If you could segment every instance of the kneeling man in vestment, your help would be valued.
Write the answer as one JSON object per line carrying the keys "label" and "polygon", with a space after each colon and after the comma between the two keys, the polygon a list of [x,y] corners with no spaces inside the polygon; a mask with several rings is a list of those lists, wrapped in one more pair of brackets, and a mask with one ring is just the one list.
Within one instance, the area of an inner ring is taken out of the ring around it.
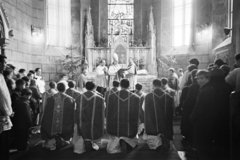
{"label": "kneeling man in vestment", "polygon": [[74,152],[80,154],[84,153],[86,151],[90,151],[94,149],[97,150],[101,147],[101,140],[104,134],[104,115],[105,103],[103,98],[94,92],[95,88],[95,84],[92,82],[86,82],[86,89],[88,90],[78,97],[76,99],[77,106],[75,114],[76,118],[76,125],[73,138]]}
{"label": "kneeling man in vestment", "polygon": [[145,120],[145,132],[143,136],[143,138],[147,143],[150,149],[151,149],[165,153],[169,150],[170,146],[169,140],[172,136],[171,131],[171,127],[167,125],[169,125],[169,118],[168,118],[172,113],[172,108],[173,98],[167,93],[161,89],[161,81],[158,79],[154,79],[153,84],[154,90],[150,93],[146,95],[145,100],[142,107],[143,107],[144,112],[145,116],[144,122]]}
{"label": "kneeling man in vestment", "polygon": [[43,145],[44,148],[51,150],[59,149],[68,144],[69,144],[70,141],[73,135],[74,125],[74,115],[75,103],[74,99],[69,96],[65,94],[66,88],[65,84],[61,82],[57,84],[57,88],[59,92],[59,93],[55,94],[47,99],[46,106],[45,108],[41,126],[41,139],[46,141]]}
{"label": "kneeling man in vestment", "polygon": [[129,86],[129,80],[125,79],[122,79],[120,83],[121,89],[120,91],[115,92],[115,94],[111,94],[109,97],[107,109],[107,132],[110,136],[110,140],[107,146],[107,152],[112,154],[121,152],[125,153],[130,150],[136,147],[138,142],[138,140],[136,137],[138,131],[139,109],[140,105],[140,100],[138,96],[136,94],[132,93],[128,90]]}

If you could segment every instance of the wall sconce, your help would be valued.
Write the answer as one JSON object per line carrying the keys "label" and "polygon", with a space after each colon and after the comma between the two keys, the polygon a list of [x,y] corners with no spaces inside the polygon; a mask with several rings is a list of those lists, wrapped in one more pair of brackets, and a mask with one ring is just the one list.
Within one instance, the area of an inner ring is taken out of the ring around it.
{"label": "wall sconce", "polygon": [[32,36],[37,36],[41,35],[41,27],[38,27],[31,25],[31,32]]}
{"label": "wall sconce", "polygon": [[229,34],[232,29],[230,28],[225,27],[224,30],[224,32],[226,36],[229,35]]}

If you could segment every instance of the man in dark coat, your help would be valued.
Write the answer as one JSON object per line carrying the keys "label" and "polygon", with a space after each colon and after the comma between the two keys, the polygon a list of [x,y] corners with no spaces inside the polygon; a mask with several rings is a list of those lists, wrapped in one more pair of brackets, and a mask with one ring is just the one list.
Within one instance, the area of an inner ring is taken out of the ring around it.
{"label": "man in dark coat", "polygon": [[24,151],[27,149],[28,143],[27,145],[29,130],[30,128],[32,123],[31,110],[29,102],[29,100],[32,94],[32,91],[29,89],[24,89],[20,92],[22,96],[16,100],[16,103],[14,103],[15,107],[15,121],[16,123],[14,124],[15,132],[15,136],[17,144],[17,150],[20,151]]}
{"label": "man in dark coat", "polygon": [[190,120],[190,117],[196,102],[198,93],[200,87],[197,82],[197,79],[195,78],[197,71],[197,69],[194,70],[190,72],[191,75],[192,83],[189,87],[188,89],[188,93],[185,101],[183,105],[182,117],[181,126],[182,126],[181,131],[182,135],[184,135],[186,141],[190,143],[190,145],[192,145],[193,131],[193,125]]}

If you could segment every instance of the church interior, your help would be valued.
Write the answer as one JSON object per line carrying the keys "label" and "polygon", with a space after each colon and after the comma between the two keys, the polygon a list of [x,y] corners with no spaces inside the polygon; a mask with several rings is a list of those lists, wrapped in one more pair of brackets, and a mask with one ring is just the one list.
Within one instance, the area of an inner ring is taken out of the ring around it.
{"label": "church interior", "polygon": [[[220,59],[229,66],[233,66],[235,62],[235,55],[240,53],[240,0],[0,0],[0,39],[1,55],[5,55],[8,64],[14,65],[17,73],[21,68],[27,71],[39,68],[43,71],[41,75],[46,84],[44,89],[48,90],[50,81],[59,82],[64,75],[71,79],[76,80],[82,69],[86,69],[88,81],[94,81],[97,67],[102,60],[106,60],[106,66],[110,66],[113,62],[114,54],[118,56],[120,66],[126,68],[129,64],[128,58],[132,58],[136,65],[136,80],[142,84],[144,92],[148,93],[152,92],[152,81],[157,78],[167,77],[169,68],[186,70],[190,60],[194,58],[199,60],[199,69],[206,69],[218,59]],[[181,117],[174,117],[173,124],[175,135],[169,155],[163,155],[147,150],[145,145],[127,155],[118,154],[114,155],[107,154],[105,150],[78,155],[73,153],[71,146],[55,152],[49,152],[41,149],[40,134],[33,134],[29,141],[29,152],[19,153],[14,150],[10,150],[10,159],[80,159],[124,159],[132,159],[195,160],[199,158],[196,153],[185,148],[181,141],[180,125]]]}

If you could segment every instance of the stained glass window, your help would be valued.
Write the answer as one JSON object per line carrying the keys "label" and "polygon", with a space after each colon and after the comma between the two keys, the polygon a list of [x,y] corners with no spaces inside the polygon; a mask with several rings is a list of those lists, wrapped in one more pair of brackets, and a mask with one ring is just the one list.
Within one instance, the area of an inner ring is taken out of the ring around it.
{"label": "stained glass window", "polygon": [[173,10],[174,12],[173,17],[174,15],[173,26],[173,45],[176,46],[180,46],[189,45],[190,43],[191,34],[192,18],[192,0],[173,0],[174,2]]}
{"label": "stained glass window", "polygon": [[[134,0],[108,0],[108,43],[111,44],[111,39],[116,37],[116,36],[120,34],[123,35],[124,40],[127,41],[127,37],[129,36],[129,38],[130,42],[133,38],[134,28]],[[111,36],[113,33],[113,37]]]}

